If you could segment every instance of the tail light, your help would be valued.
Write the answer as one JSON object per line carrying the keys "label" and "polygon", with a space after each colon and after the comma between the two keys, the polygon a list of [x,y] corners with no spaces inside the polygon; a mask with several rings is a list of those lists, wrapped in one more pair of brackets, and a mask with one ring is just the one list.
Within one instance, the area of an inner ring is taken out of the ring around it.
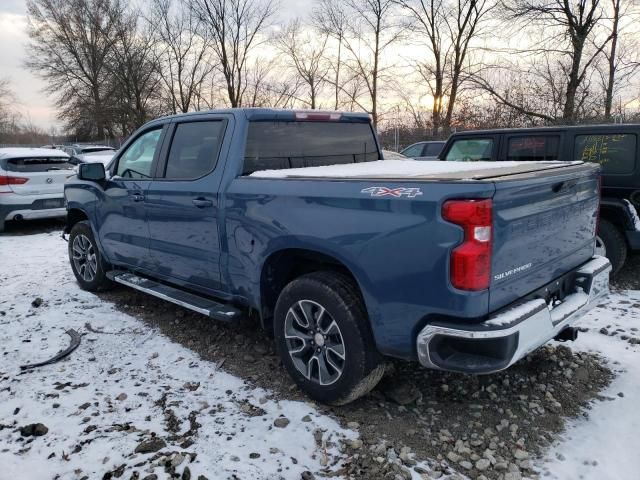
{"label": "tail light", "polygon": [[[0,186],[19,185],[21,185],[25,183],[29,180],[28,178],[11,176],[0,175]],[[8,193],[6,192],[1,192],[4,193]]]}
{"label": "tail light", "polygon": [[445,220],[462,227],[464,231],[464,241],[452,251],[450,261],[450,281],[454,287],[463,290],[477,291],[487,289],[490,283],[492,239],[492,199],[465,199],[463,200],[450,200],[444,203],[442,210],[442,215]]}

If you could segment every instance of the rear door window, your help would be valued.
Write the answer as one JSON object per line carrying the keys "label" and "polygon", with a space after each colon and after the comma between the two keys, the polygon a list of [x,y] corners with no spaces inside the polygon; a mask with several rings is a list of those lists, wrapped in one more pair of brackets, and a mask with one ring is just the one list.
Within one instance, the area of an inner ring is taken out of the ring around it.
{"label": "rear door window", "polygon": [[560,137],[557,135],[536,135],[534,136],[517,136],[508,138],[507,155],[507,160],[512,161],[533,161],[558,160],[559,154]]}
{"label": "rear door window", "polygon": [[450,161],[489,161],[492,159],[492,155],[494,142],[492,138],[474,138],[472,139],[463,139],[455,140],[447,153],[445,160]]}
{"label": "rear door window", "polygon": [[180,123],[176,127],[170,149],[164,177],[168,179],[197,179],[213,171],[216,165],[221,144],[224,133],[224,122],[220,120]]}
{"label": "rear door window", "polygon": [[68,158],[64,157],[36,157],[34,158],[24,158],[8,159],[5,161],[3,166],[7,171],[28,173],[29,172],[43,172],[59,170],[71,170],[74,166],[70,163]]}
{"label": "rear door window", "polygon": [[635,168],[637,143],[637,138],[635,134],[609,134],[607,135],[576,135],[575,142],[574,159],[589,162],[599,163],[602,167],[603,173],[610,174],[628,174],[633,172]]}
{"label": "rear door window", "polygon": [[325,122],[268,122],[257,121],[250,122],[245,153],[243,174],[247,175],[256,171],[274,169],[283,169],[376,161],[380,158],[372,128],[369,123]]}

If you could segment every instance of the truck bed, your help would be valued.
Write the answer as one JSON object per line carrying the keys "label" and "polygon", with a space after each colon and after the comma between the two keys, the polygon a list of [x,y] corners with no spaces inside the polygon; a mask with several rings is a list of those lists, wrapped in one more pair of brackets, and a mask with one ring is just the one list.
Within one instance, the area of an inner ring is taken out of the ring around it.
{"label": "truck bed", "polygon": [[405,160],[401,161],[394,161],[384,160],[380,161],[347,164],[277,170],[265,170],[254,172],[250,176],[254,178],[292,178],[299,179],[306,178],[343,179],[434,180],[448,181],[465,180],[490,180],[508,176],[548,170],[553,170],[584,164],[580,161],[570,162],[549,161],[545,162],[453,162]]}

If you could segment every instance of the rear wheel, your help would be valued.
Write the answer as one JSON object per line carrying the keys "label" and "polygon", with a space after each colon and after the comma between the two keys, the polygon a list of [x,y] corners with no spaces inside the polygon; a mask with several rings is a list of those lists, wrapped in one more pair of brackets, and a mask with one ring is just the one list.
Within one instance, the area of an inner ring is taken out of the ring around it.
{"label": "rear wheel", "polygon": [[342,274],[331,272],[316,272],[296,278],[284,288],[277,302],[274,321],[274,335],[279,354],[288,372],[301,389],[311,397],[321,402],[336,405],[346,404],[369,392],[380,380],[384,372],[384,366],[381,355],[377,352],[363,303],[353,282]]}
{"label": "rear wheel", "polygon": [[68,243],[69,258],[73,272],[81,288],[90,291],[95,291],[104,290],[112,286],[112,282],[105,276],[108,269],[108,264],[103,260],[95,240],[91,227],[87,221],[82,221],[75,224],[71,230]]}
{"label": "rear wheel", "polygon": [[605,256],[610,260],[612,267],[612,275],[617,274],[624,264],[627,256],[628,249],[627,244],[622,232],[613,224],[606,220],[600,220],[596,240],[596,254]]}

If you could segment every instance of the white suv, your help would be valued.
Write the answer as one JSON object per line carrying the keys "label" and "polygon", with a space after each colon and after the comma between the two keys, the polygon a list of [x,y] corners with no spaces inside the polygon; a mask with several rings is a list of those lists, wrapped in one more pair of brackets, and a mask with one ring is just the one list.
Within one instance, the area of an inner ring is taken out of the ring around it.
{"label": "white suv", "polygon": [[66,212],[64,205],[64,184],[67,178],[75,174],[74,167],[69,161],[69,155],[64,152],[57,150],[38,148],[0,148],[0,232],[4,231],[4,223],[8,220],[32,219],[65,216]]}

